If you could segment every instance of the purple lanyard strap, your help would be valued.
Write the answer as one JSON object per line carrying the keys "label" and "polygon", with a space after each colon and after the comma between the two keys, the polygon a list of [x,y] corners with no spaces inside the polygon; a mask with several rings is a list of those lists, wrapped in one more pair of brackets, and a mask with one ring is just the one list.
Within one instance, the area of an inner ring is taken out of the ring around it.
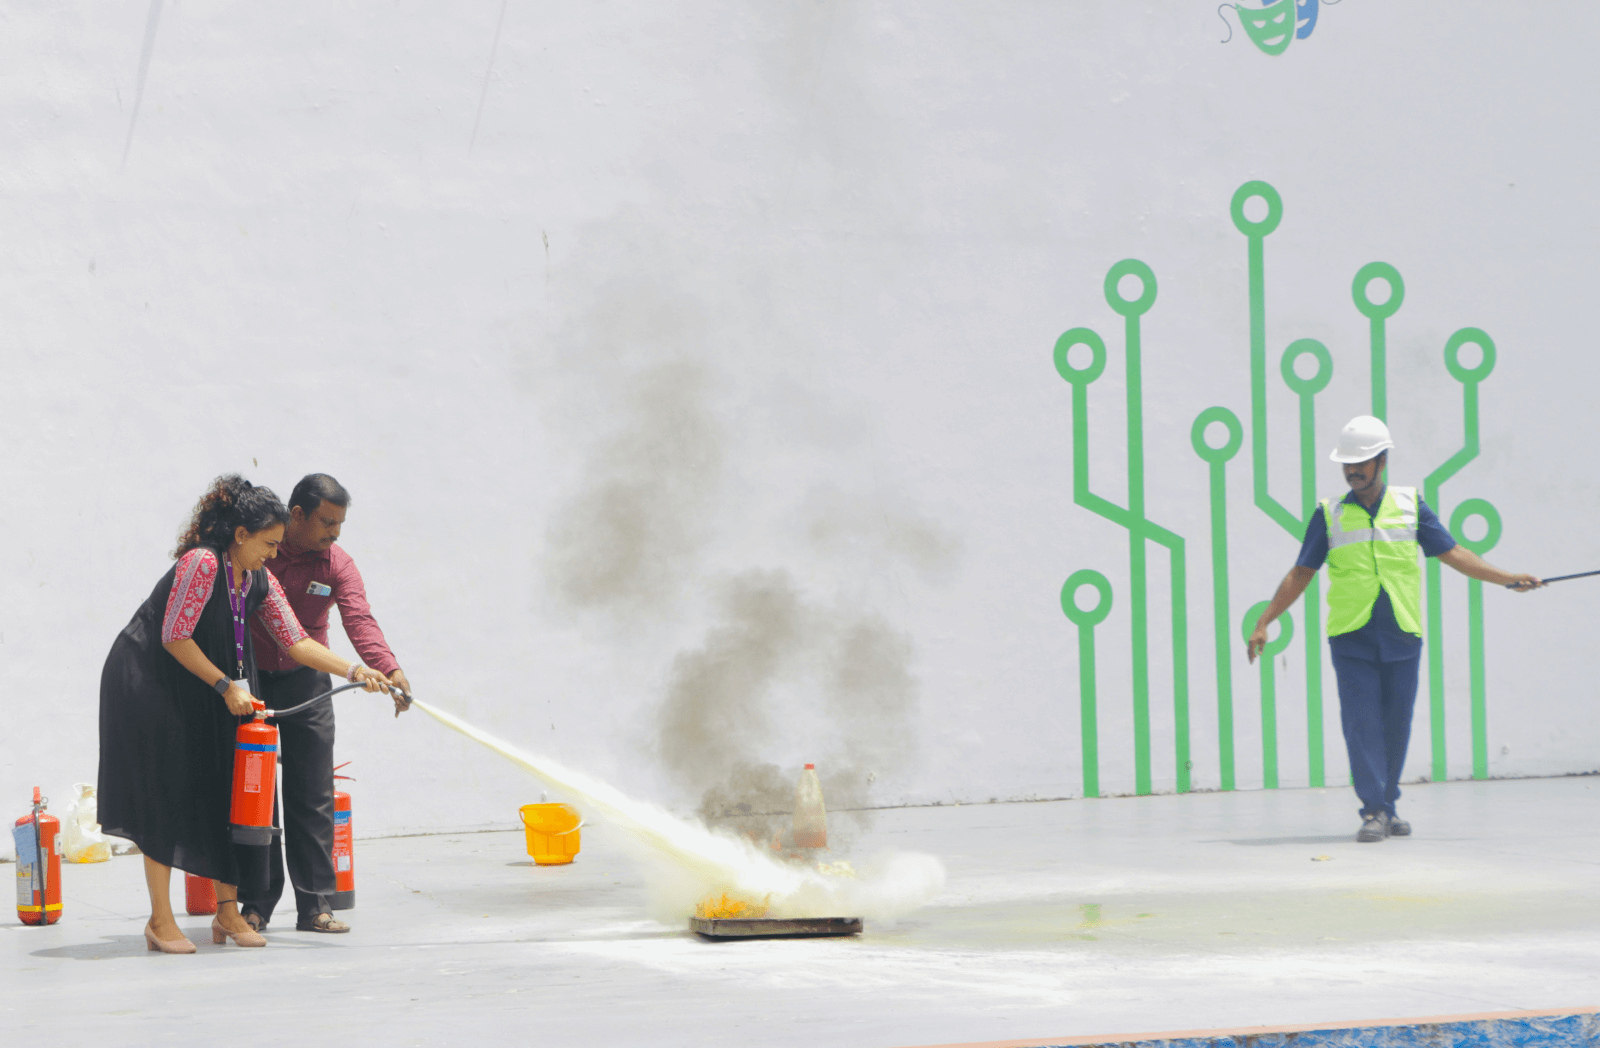
{"label": "purple lanyard strap", "polygon": [[[246,676],[246,669],[244,645],[245,627],[245,594],[241,591],[235,594],[234,577],[231,557],[224,552],[223,557],[226,566],[228,599],[233,620],[236,649],[236,674],[238,679],[243,680]],[[247,573],[246,582],[250,579]]]}

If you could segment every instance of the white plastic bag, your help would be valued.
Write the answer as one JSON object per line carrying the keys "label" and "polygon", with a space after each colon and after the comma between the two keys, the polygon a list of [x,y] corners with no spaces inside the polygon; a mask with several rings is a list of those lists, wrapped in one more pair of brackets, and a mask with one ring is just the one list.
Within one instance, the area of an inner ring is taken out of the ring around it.
{"label": "white plastic bag", "polygon": [[76,796],[68,808],[63,827],[62,857],[68,862],[87,863],[108,861],[111,855],[110,844],[102,834],[98,821],[96,788],[88,783],[75,784]]}

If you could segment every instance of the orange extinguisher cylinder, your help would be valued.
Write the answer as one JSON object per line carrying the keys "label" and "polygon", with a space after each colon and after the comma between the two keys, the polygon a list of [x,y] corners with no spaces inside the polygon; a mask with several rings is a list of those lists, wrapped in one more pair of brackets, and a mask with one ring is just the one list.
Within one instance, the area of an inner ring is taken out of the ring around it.
{"label": "orange extinguisher cylinder", "polygon": [[200,877],[190,873],[185,873],[185,892],[186,912],[190,915],[210,915],[217,913],[217,903],[214,884],[211,879]]}
{"label": "orange extinguisher cylinder", "polygon": [[[40,788],[34,787],[32,811],[14,821],[14,838],[17,843],[17,912],[22,924],[38,926],[57,923],[62,913],[60,833],[59,819],[44,812],[45,801],[41,799]],[[43,890],[39,887],[43,870]]]}
{"label": "orange extinguisher cylinder", "polygon": [[335,818],[332,854],[335,873],[336,891],[329,906],[336,911],[354,908],[353,839],[353,829],[351,819],[351,796],[345,792],[335,791]]}
{"label": "orange extinguisher cylinder", "polygon": [[[230,811],[230,829],[232,840],[239,844],[265,845],[271,842],[275,779],[279,737],[277,728],[259,720],[250,720],[240,725],[236,732],[235,755]],[[265,709],[264,704],[257,702],[257,709]]]}

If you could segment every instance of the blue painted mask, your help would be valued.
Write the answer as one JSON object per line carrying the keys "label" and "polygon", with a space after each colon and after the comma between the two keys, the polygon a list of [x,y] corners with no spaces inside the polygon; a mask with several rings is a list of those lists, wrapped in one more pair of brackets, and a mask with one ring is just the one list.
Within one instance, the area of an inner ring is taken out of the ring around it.
{"label": "blue painted mask", "polygon": [[1297,39],[1307,39],[1314,30],[1317,20],[1320,0],[1296,0],[1296,21],[1297,29],[1295,35]]}

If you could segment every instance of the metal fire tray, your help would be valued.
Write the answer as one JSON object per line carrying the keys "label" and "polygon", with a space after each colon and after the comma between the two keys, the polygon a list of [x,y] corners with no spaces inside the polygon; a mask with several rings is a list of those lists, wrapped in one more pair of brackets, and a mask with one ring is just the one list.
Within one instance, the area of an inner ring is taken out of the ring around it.
{"label": "metal fire tray", "polygon": [[690,917],[689,928],[705,938],[718,940],[755,938],[844,936],[859,934],[863,931],[863,920],[859,917],[795,918],[732,918],[710,919]]}

